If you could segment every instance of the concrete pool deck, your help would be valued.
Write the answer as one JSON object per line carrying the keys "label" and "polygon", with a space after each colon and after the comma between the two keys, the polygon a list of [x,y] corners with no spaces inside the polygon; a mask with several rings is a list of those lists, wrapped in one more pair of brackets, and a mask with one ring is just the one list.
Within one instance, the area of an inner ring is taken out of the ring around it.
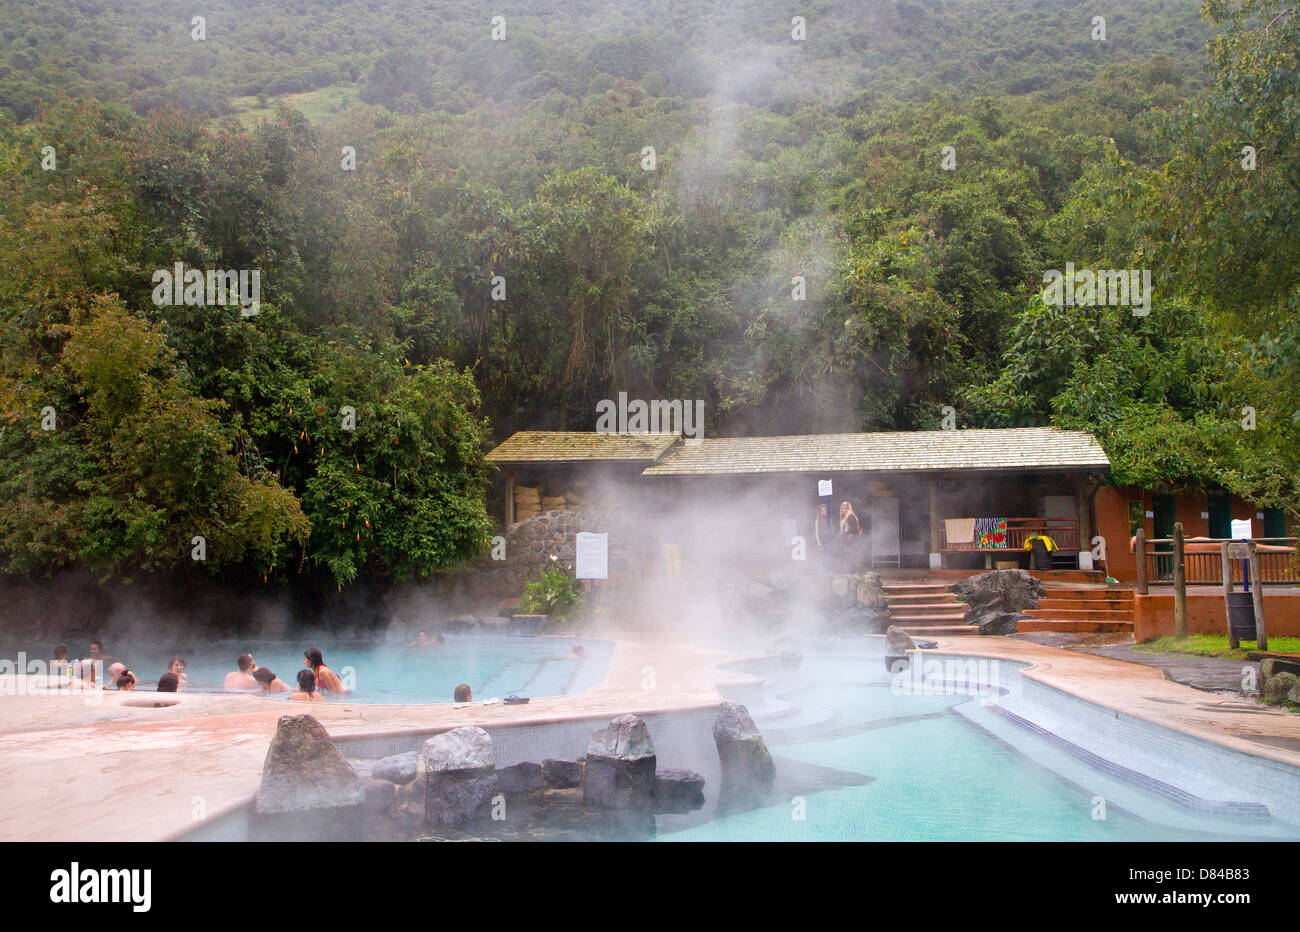
{"label": "concrete pool deck", "polygon": [[[523,706],[376,705],[335,701],[301,704],[244,695],[108,693],[89,703],[80,695],[0,695],[0,778],[3,782],[0,841],[138,841],[171,839],[245,804],[257,790],[267,747],[281,715],[311,712],[337,737],[442,730],[467,724],[488,727],[708,708],[722,701],[717,687],[757,683],[760,678],[723,669],[721,665],[756,656],[753,651],[712,651],[688,644],[656,643],[631,633],[620,636],[605,683],[570,697],[539,698]],[[1166,679],[1161,671],[1136,664],[1007,638],[941,638],[933,653],[981,656],[1032,664],[1022,675],[1091,703],[1248,754],[1300,767],[1300,716],[1239,699],[1221,699]],[[173,706],[153,707],[152,702],[174,700]]]}

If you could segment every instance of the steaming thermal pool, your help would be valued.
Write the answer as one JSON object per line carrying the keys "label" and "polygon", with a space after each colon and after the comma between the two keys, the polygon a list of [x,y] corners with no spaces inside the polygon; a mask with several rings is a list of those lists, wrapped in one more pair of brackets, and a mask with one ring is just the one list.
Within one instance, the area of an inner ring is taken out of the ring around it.
{"label": "steaming thermal pool", "polygon": [[[725,817],[661,817],[658,836],[663,840],[774,841],[896,840],[901,841],[985,840],[1122,841],[1300,838],[1300,827],[1270,818],[1212,815],[1180,805],[1089,763],[996,710],[992,694],[913,694],[890,679],[881,654],[812,653],[807,651],[798,671],[762,670],[769,681],[760,694],[735,697],[748,704],[777,764],[776,805]],[[1198,795],[1211,800],[1242,800],[1242,789],[1226,786],[1208,771],[1199,778]],[[1003,671],[1003,687],[1018,672]],[[1114,762],[1136,767],[1136,758]]]}
{"label": "steaming thermal pool", "polygon": [[[469,684],[475,701],[516,695],[532,698],[573,694],[600,684],[606,678],[614,642],[593,639],[527,638],[464,635],[447,637],[442,649],[352,641],[345,642],[309,637],[293,641],[230,641],[166,647],[141,644],[107,645],[139,678],[138,690],[152,692],[173,653],[185,657],[189,691],[219,690],[226,674],[235,670],[238,655],[251,652],[258,666],[271,669],[277,677],[296,689],[296,673],[304,667],[303,650],[312,646],[322,649],[326,664],[343,678],[351,676],[356,684],[348,702],[405,704],[450,703],[457,684]],[[585,658],[565,659],[573,643],[583,644]],[[28,657],[42,655],[27,648]],[[78,645],[69,645],[75,655]]]}

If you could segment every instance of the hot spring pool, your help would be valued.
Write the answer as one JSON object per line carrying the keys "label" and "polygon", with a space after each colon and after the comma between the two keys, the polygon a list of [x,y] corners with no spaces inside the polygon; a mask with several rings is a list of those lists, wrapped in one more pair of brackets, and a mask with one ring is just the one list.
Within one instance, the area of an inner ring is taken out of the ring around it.
{"label": "hot spring pool", "polygon": [[[303,649],[319,647],[327,665],[347,681],[350,675],[356,685],[348,701],[367,703],[423,704],[451,702],[454,689],[461,682],[470,685],[475,701],[512,695],[533,698],[573,694],[600,684],[606,678],[614,642],[583,638],[521,638],[470,635],[448,636],[442,649],[413,648],[402,645],[309,638],[294,641],[218,642],[162,648],[154,644],[109,644],[106,649],[129,667],[139,680],[138,690],[152,693],[172,654],[185,657],[189,690],[219,690],[226,674],[236,669],[236,658],[245,651],[252,654],[258,666],[269,669],[295,689],[297,672],[304,667]],[[582,644],[587,656],[579,659],[564,659],[573,644]],[[74,656],[86,656],[86,645],[68,645]],[[42,656],[27,647],[28,657]]]}

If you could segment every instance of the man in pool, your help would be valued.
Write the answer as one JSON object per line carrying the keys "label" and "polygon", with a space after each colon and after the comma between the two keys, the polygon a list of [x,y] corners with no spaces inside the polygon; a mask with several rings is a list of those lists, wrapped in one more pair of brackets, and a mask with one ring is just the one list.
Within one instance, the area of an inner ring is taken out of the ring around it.
{"label": "man in pool", "polygon": [[281,680],[270,670],[265,668],[257,668],[254,674],[254,678],[261,687],[263,695],[293,691],[291,687]]}
{"label": "man in pool", "polygon": [[562,659],[586,659],[585,649],[579,644],[574,644],[571,648],[571,652]]}
{"label": "man in pool", "polygon": [[125,664],[118,662],[114,662],[108,668],[106,672],[105,683],[105,688],[116,688],[116,684],[119,677],[127,671]]}
{"label": "man in pool", "polygon": [[160,676],[157,687],[157,692],[177,692],[179,685],[179,679],[177,675],[168,671]]}
{"label": "man in pool", "polygon": [[254,677],[257,668],[252,655],[245,652],[237,660],[238,670],[227,674],[222,687],[229,690],[239,690],[256,689],[260,686]]}
{"label": "man in pool", "polygon": [[430,646],[430,643],[424,631],[417,632],[416,640],[407,646],[418,648],[426,648]]}
{"label": "man in pool", "polygon": [[465,684],[460,684],[455,688],[453,698],[455,703],[467,703],[472,702],[472,695],[471,688]]}

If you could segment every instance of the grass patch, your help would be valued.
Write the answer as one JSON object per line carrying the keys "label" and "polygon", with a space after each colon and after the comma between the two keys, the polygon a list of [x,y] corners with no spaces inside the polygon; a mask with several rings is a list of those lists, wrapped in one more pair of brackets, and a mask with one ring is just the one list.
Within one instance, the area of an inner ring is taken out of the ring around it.
{"label": "grass patch", "polygon": [[[1224,635],[1193,635],[1185,638],[1165,637],[1156,640],[1135,645],[1136,650],[1151,653],[1179,653],[1201,656],[1246,659],[1248,653],[1259,650],[1255,641],[1241,641],[1237,650],[1229,649],[1228,636]],[[1279,652],[1300,652],[1300,637],[1270,637],[1268,650]]]}
{"label": "grass patch", "polygon": [[355,86],[335,85],[307,92],[279,95],[264,98],[267,106],[260,106],[257,95],[231,99],[234,115],[245,127],[252,128],[261,120],[268,120],[274,117],[278,103],[300,112],[313,124],[321,122],[342,110],[358,99]]}

